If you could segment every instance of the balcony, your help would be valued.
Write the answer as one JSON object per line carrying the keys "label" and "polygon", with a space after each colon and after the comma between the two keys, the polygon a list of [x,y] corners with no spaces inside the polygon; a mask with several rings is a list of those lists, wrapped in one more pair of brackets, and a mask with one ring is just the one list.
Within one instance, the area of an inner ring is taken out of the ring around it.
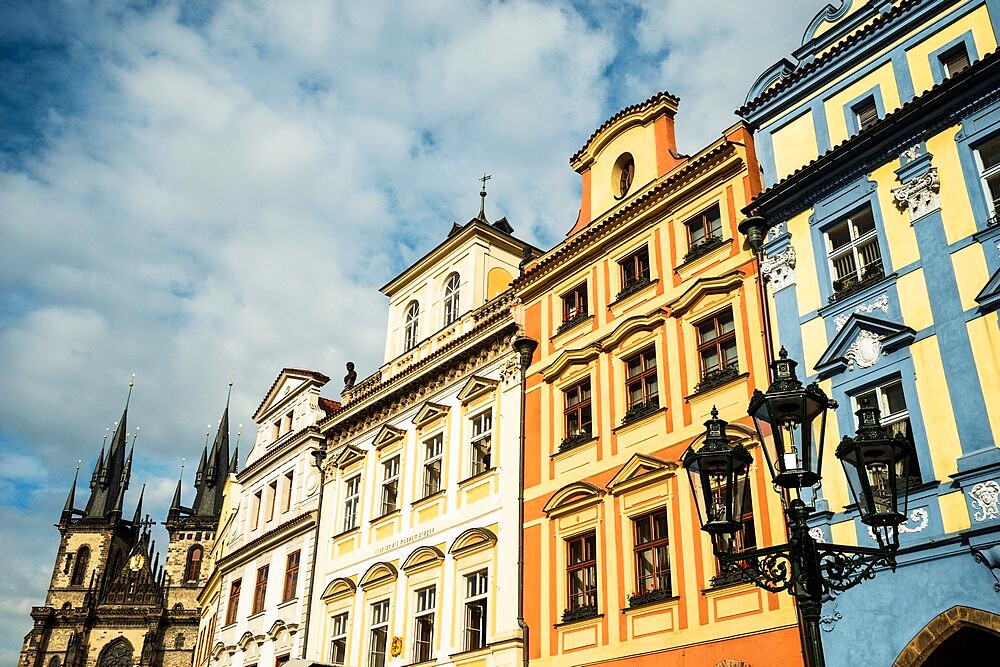
{"label": "balcony", "polygon": [[833,281],[833,286],[834,292],[829,298],[828,302],[833,303],[861,291],[882,280],[885,276],[884,268],[879,264],[870,264],[862,269],[860,278],[853,276],[838,279]]}

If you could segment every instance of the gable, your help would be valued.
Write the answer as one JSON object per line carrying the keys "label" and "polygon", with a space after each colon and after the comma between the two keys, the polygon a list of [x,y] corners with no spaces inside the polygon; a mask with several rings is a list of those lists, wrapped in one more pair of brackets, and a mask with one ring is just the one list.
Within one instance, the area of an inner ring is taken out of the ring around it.
{"label": "gable", "polygon": [[421,546],[416,549],[407,557],[402,565],[401,569],[408,574],[416,571],[442,563],[444,559],[444,555],[438,548],[431,546]]}
{"label": "gable", "polygon": [[588,482],[576,482],[563,487],[554,494],[542,509],[549,517],[557,516],[578,510],[600,502],[605,491]]}
{"label": "gable", "polygon": [[1000,308],[1000,268],[990,276],[990,278],[984,287],[975,298],[975,301],[980,304],[980,311],[987,312]]}
{"label": "gable", "polygon": [[857,366],[861,368],[868,368],[878,363],[881,357],[909,345],[914,340],[916,332],[907,326],[886,320],[856,313],[852,313],[814,367],[820,378],[825,379]]}
{"label": "gable", "polygon": [[618,472],[606,486],[615,496],[634,488],[661,481],[674,474],[679,465],[678,463],[642,454],[635,454]]}
{"label": "gable", "polygon": [[333,465],[340,469],[346,468],[353,463],[364,458],[366,454],[366,452],[351,445],[346,445],[333,460]]}
{"label": "gable", "polygon": [[428,402],[421,406],[417,413],[412,420],[412,423],[418,426],[422,426],[447,415],[449,409],[447,406],[430,402]]}
{"label": "gable", "polygon": [[324,601],[328,601],[354,594],[356,590],[357,586],[354,581],[348,578],[337,578],[330,582],[322,593],[321,597]]}
{"label": "gable", "polygon": [[373,444],[376,450],[380,450],[384,447],[395,442],[402,440],[405,436],[405,431],[389,425],[384,425],[379,431],[374,439]]}
{"label": "gable", "polygon": [[491,547],[497,543],[497,537],[493,532],[486,528],[480,528],[476,527],[465,531],[455,539],[448,551],[451,555],[459,555],[485,548]]}
{"label": "gable", "polygon": [[458,399],[463,402],[467,402],[475,399],[493,391],[498,385],[500,381],[476,376],[472,376],[467,382],[458,395]]}
{"label": "gable", "polygon": [[705,295],[728,293],[742,284],[745,275],[740,271],[734,271],[724,276],[705,278],[700,278],[683,293],[667,305],[675,316],[680,316],[692,309]]}
{"label": "gable", "polygon": [[255,422],[259,423],[267,420],[269,413],[283,403],[288,396],[293,396],[308,387],[315,386],[317,390],[329,381],[329,377],[317,372],[308,370],[285,368],[278,375],[252,417]]}

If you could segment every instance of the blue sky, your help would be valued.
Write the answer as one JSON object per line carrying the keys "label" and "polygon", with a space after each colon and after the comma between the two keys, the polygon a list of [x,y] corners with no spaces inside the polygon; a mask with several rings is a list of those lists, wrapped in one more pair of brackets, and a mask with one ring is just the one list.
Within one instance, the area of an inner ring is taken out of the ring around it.
{"label": "blue sky", "polygon": [[0,545],[0,664],[14,664],[33,604],[42,604],[58,540],[55,522],[79,458],[87,479],[107,428],[120,415],[131,373],[137,373],[128,426],[140,426],[130,505],[146,482],[146,509],[162,520],[183,457],[197,461],[207,425],[219,420],[231,372],[235,374],[231,425],[245,423],[283,366],[306,367],[332,376],[326,395],[337,399],[345,361],[354,360],[363,378],[377,368],[383,352],[386,304],[377,288],[441,240],[454,223],[478,212],[479,175],[490,172],[488,215],[507,216],[518,234],[547,249],[559,241],[577,218],[580,182],[567,160],[608,116],[663,89],[682,97],[677,123],[679,149],[692,154],[736,121],[733,113],[760,72],[796,47],[810,18],[826,4],[809,0],[619,2],[424,0],[418,3],[248,2],[0,2],[0,396],[0,512]]}

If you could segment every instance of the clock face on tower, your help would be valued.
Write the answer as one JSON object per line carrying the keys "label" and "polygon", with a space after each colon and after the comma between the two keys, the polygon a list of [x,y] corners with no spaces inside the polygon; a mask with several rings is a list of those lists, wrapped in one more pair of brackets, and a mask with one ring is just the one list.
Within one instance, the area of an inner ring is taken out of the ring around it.
{"label": "clock face on tower", "polygon": [[141,553],[135,553],[129,558],[128,563],[128,567],[133,571],[137,571],[142,568],[142,567],[145,562],[145,556]]}

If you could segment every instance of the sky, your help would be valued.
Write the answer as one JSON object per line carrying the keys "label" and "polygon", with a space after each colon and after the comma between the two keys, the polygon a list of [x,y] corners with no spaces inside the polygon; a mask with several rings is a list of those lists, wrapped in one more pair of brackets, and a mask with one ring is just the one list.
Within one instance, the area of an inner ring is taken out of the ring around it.
{"label": "sky", "polygon": [[243,423],[242,456],[252,440],[252,414],[282,367],[312,368],[333,378],[323,395],[337,400],[347,360],[366,378],[382,362],[387,302],[377,289],[478,212],[481,174],[489,173],[488,218],[507,217],[518,236],[547,249],[565,237],[579,210],[580,179],[567,162],[597,127],[618,110],[666,89],[681,98],[676,128],[680,152],[695,153],[738,120],[733,114],[760,73],[799,45],[805,26],[827,3],[816,0],[763,0],[751,6],[736,0],[577,0],[421,0],[417,2],[57,1],[0,1],[0,516],[0,665],[15,665],[32,606],[43,604],[60,535],[54,526],[80,459],[82,504],[105,430],[121,415],[132,374],[136,373],[127,429],[139,432],[126,514],[146,484],[145,510],[162,522],[184,458],[185,503],[192,499],[194,470],[209,425],[218,423],[232,377],[232,439]]}

